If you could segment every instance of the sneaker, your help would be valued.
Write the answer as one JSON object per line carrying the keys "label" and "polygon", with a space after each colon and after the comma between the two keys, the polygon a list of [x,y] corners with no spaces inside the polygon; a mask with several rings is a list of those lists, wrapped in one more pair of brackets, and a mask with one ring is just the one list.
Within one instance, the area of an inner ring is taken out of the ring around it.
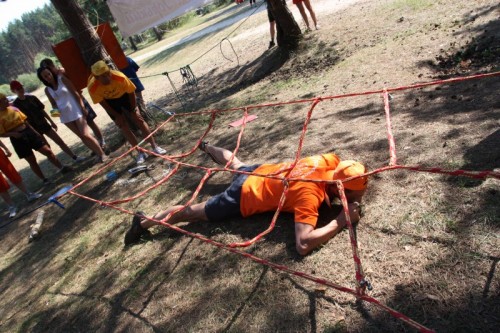
{"label": "sneaker", "polygon": [[77,155],[73,158],[73,162],[76,163],[78,163],[84,161],[85,159],[85,157],[81,156],[77,156]]}
{"label": "sneaker", "polygon": [[141,221],[145,215],[145,213],[141,211],[138,211],[132,220],[132,224],[130,228],[125,235],[124,242],[125,246],[132,245],[130,244],[136,243],[140,240],[141,236],[147,231],[141,225]]}
{"label": "sneaker", "polygon": [[137,157],[136,162],[137,164],[141,164],[145,163],[145,160],[147,156],[145,153],[141,152],[140,152]]}
{"label": "sneaker", "polygon": [[274,41],[270,41],[268,49],[270,49],[274,47],[275,46],[275,42]]}
{"label": "sneaker", "polygon": [[42,196],[43,195],[39,193],[35,193],[31,192],[27,194],[27,200],[30,202],[34,201]]}
{"label": "sneaker", "polygon": [[14,218],[17,214],[18,209],[17,208],[16,206],[9,206],[8,211],[9,209],[9,218]]}
{"label": "sneaker", "polygon": [[153,150],[153,152],[159,155],[164,155],[168,152],[167,151],[159,146],[156,146]]}
{"label": "sneaker", "polygon": [[315,27],[316,30],[319,30],[320,29],[320,25],[318,23]]}
{"label": "sneaker", "polygon": [[58,170],[62,173],[60,174],[66,174],[74,170],[69,166],[65,165],[64,165]]}

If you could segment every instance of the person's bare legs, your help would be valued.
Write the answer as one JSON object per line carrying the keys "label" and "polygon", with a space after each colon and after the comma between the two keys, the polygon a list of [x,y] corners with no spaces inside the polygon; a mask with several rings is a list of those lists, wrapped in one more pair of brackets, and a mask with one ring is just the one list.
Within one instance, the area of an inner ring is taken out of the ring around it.
{"label": "person's bare legs", "polygon": [[302,3],[303,2],[300,2],[296,4],[303,19],[305,23],[308,30],[310,30],[310,27],[306,12],[305,13],[305,9]]}
{"label": "person's bare legs", "polygon": [[274,21],[270,22],[270,32],[271,42],[273,42],[273,44],[275,39],[276,33],[276,23],[277,22]]}
{"label": "person's bare legs", "polygon": [[53,141],[69,156],[74,159],[76,155],[67,145],[59,135],[55,132],[56,131],[52,129],[48,132],[44,134],[49,137]]}
{"label": "person's bare legs", "polygon": [[117,115],[119,116],[115,116],[114,123],[119,127],[129,144],[130,144],[134,147],[138,144],[138,140],[134,134],[131,130],[124,115],[122,114]]}
{"label": "person's bare legs", "polygon": [[32,156],[25,157],[25,158],[33,172],[42,180],[45,180],[46,178],[37,162],[35,155],[30,155]]}
{"label": "person's bare legs", "polygon": [[315,13],[310,3],[310,0],[305,0],[303,1],[305,5],[305,6],[308,10],[313,21],[315,28],[318,29],[316,17]]}
{"label": "person's bare legs", "polygon": [[76,120],[65,124],[68,128],[80,138],[82,142],[98,156],[105,160],[105,154],[101,147],[97,141],[90,133],[89,127],[88,127],[86,122],[82,117]]}
{"label": "person's bare legs", "polygon": [[[206,201],[201,203],[196,204],[187,207],[183,210],[173,215],[167,223],[174,224],[180,222],[188,222],[209,221],[205,213],[205,209]],[[160,220],[164,218],[170,213],[184,207],[180,205],[175,205],[177,206],[172,206],[154,215],[153,218],[157,220]],[[141,227],[145,229],[151,228],[153,226],[162,224],[146,219],[141,222]]]}
{"label": "person's bare legs", "polygon": [[[214,146],[207,144],[205,146],[205,152],[211,156],[218,164],[226,166],[232,155],[232,152],[224,148]],[[231,163],[228,167],[236,170],[241,167],[245,165],[244,163],[239,160],[235,155]]]}
{"label": "person's bare legs", "polygon": [[98,143],[101,147],[101,149],[104,145],[105,141],[102,133],[100,129],[93,119],[91,120],[87,120],[87,124],[88,126],[92,131],[98,142]]}
{"label": "person's bare legs", "polygon": [[[131,112],[131,117],[132,119],[139,128],[141,132],[144,137],[148,136],[151,132],[146,122],[140,114],[138,108],[136,107],[134,111],[135,112]],[[153,135],[146,140],[150,144],[153,149],[156,148],[157,145],[155,141]]]}
{"label": "person's bare legs", "polygon": [[[50,147],[46,145],[44,145],[40,149],[36,150],[48,158],[51,163],[59,169],[60,169],[64,166],[62,164],[54,154]],[[36,161],[36,160],[33,155],[36,165],[39,169],[38,163]],[[31,162],[30,165],[31,167]]]}

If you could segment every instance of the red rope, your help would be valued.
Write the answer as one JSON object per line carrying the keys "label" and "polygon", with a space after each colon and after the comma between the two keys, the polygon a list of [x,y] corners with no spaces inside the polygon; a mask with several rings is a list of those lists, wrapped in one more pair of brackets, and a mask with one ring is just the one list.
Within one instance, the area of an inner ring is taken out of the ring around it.
{"label": "red rope", "polygon": [[[362,283],[364,276],[353,227],[350,218],[347,201],[344,190],[343,183],[363,176],[368,176],[385,171],[401,169],[482,179],[489,177],[500,179],[500,173],[491,171],[444,170],[446,169],[415,166],[396,165],[395,141],[392,133],[388,92],[419,88],[434,85],[440,85],[474,79],[499,76],[500,72],[474,75],[466,77],[455,78],[380,90],[322,97],[285,102],[254,105],[223,110],[212,110],[173,115],[138,144],[142,144],[162,127],[176,117],[211,114],[211,120],[205,131],[193,148],[182,154],[170,156],[160,156],[139,146],[130,148],[111,163],[100,168],[74,186],[68,193],[83,199],[132,215],[135,213],[115,205],[135,200],[169,180],[182,166],[197,168],[206,171],[204,175],[190,199],[180,208],[170,213],[162,221],[147,217],[147,219],[186,235],[195,238],[231,252],[239,254],[256,262],[333,288],[353,295],[359,299],[369,302],[387,311],[395,317],[407,323],[422,332],[433,332],[427,328],[365,294],[365,287]],[[286,199],[289,187],[289,181],[297,181],[335,183],[338,187],[348,227],[356,273],[356,290],[344,287],[326,280],[273,263],[234,248],[251,245],[273,230],[277,219]],[[371,94],[383,94],[387,131],[391,157],[389,166],[382,167],[366,174],[339,181],[327,181],[319,179],[298,179],[289,177],[299,160],[306,132],[313,110],[322,101]],[[194,234],[168,223],[172,216],[185,209],[194,201],[212,173],[223,171],[279,179],[284,182],[284,187],[279,204],[268,229],[248,241],[239,243],[233,243],[226,245],[212,240],[200,235]],[[263,175],[229,169],[240,146],[242,136],[247,123],[248,111],[253,108],[261,108],[288,105],[299,103],[312,103],[305,120],[293,163],[286,171],[285,177],[277,174]],[[158,182],[136,195],[123,199],[106,202],[94,199],[74,191],[108,167],[115,164],[136,149],[146,152],[169,161],[176,165],[172,171]],[[208,168],[178,161],[179,159],[193,154],[212,128],[217,114],[234,111],[244,111],[244,120],[238,136],[237,144],[228,163],[222,168]]]}
{"label": "red rope", "polygon": [[387,91],[384,91],[383,95],[384,101],[384,107],[386,119],[387,137],[388,137],[390,154],[390,161],[389,165],[396,165],[397,161],[395,143],[394,137],[392,133],[392,126],[390,114],[389,95]]}

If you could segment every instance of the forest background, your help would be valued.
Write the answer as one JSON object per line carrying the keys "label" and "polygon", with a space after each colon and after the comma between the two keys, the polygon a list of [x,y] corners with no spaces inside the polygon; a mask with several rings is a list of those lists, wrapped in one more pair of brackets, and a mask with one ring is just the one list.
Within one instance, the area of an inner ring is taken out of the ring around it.
{"label": "forest background", "polygon": [[[5,30],[0,33],[0,93],[11,95],[8,83],[15,79],[23,83],[29,92],[39,87],[41,83],[37,78],[35,71],[41,59],[48,57],[55,58],[52,49],[53,45],[71,37],[71,35],[60,16],[51,3],[41,8],[24,14],[18,19],[11,22]],[[129,48],[146,46],[155,41],[161,40],[165,33],[172,31],[190,21],[194,16],[202,15],[231,3],[231,0],[216,0],[211,4],[164,23],[141,34],[133,36],[126,40],[123,39],[116,25],[113,17],[105,0],[78,0],[77,2],[86,13],[92,23],[96,26],[105,22],[110,23],[117,38],[122,44],[125,49]]]}

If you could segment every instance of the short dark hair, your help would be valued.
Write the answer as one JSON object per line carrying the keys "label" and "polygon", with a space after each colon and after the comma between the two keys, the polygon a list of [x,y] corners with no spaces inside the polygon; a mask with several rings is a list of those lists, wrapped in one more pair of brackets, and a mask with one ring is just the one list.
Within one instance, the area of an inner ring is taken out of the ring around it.
{"label": "short dark hair", "polygon": [[52,66],[56,66],[55,65],[52,59],[48,58],[43,58],[45,59],[42,59],[39,66],[42,68],[47,68]]}

